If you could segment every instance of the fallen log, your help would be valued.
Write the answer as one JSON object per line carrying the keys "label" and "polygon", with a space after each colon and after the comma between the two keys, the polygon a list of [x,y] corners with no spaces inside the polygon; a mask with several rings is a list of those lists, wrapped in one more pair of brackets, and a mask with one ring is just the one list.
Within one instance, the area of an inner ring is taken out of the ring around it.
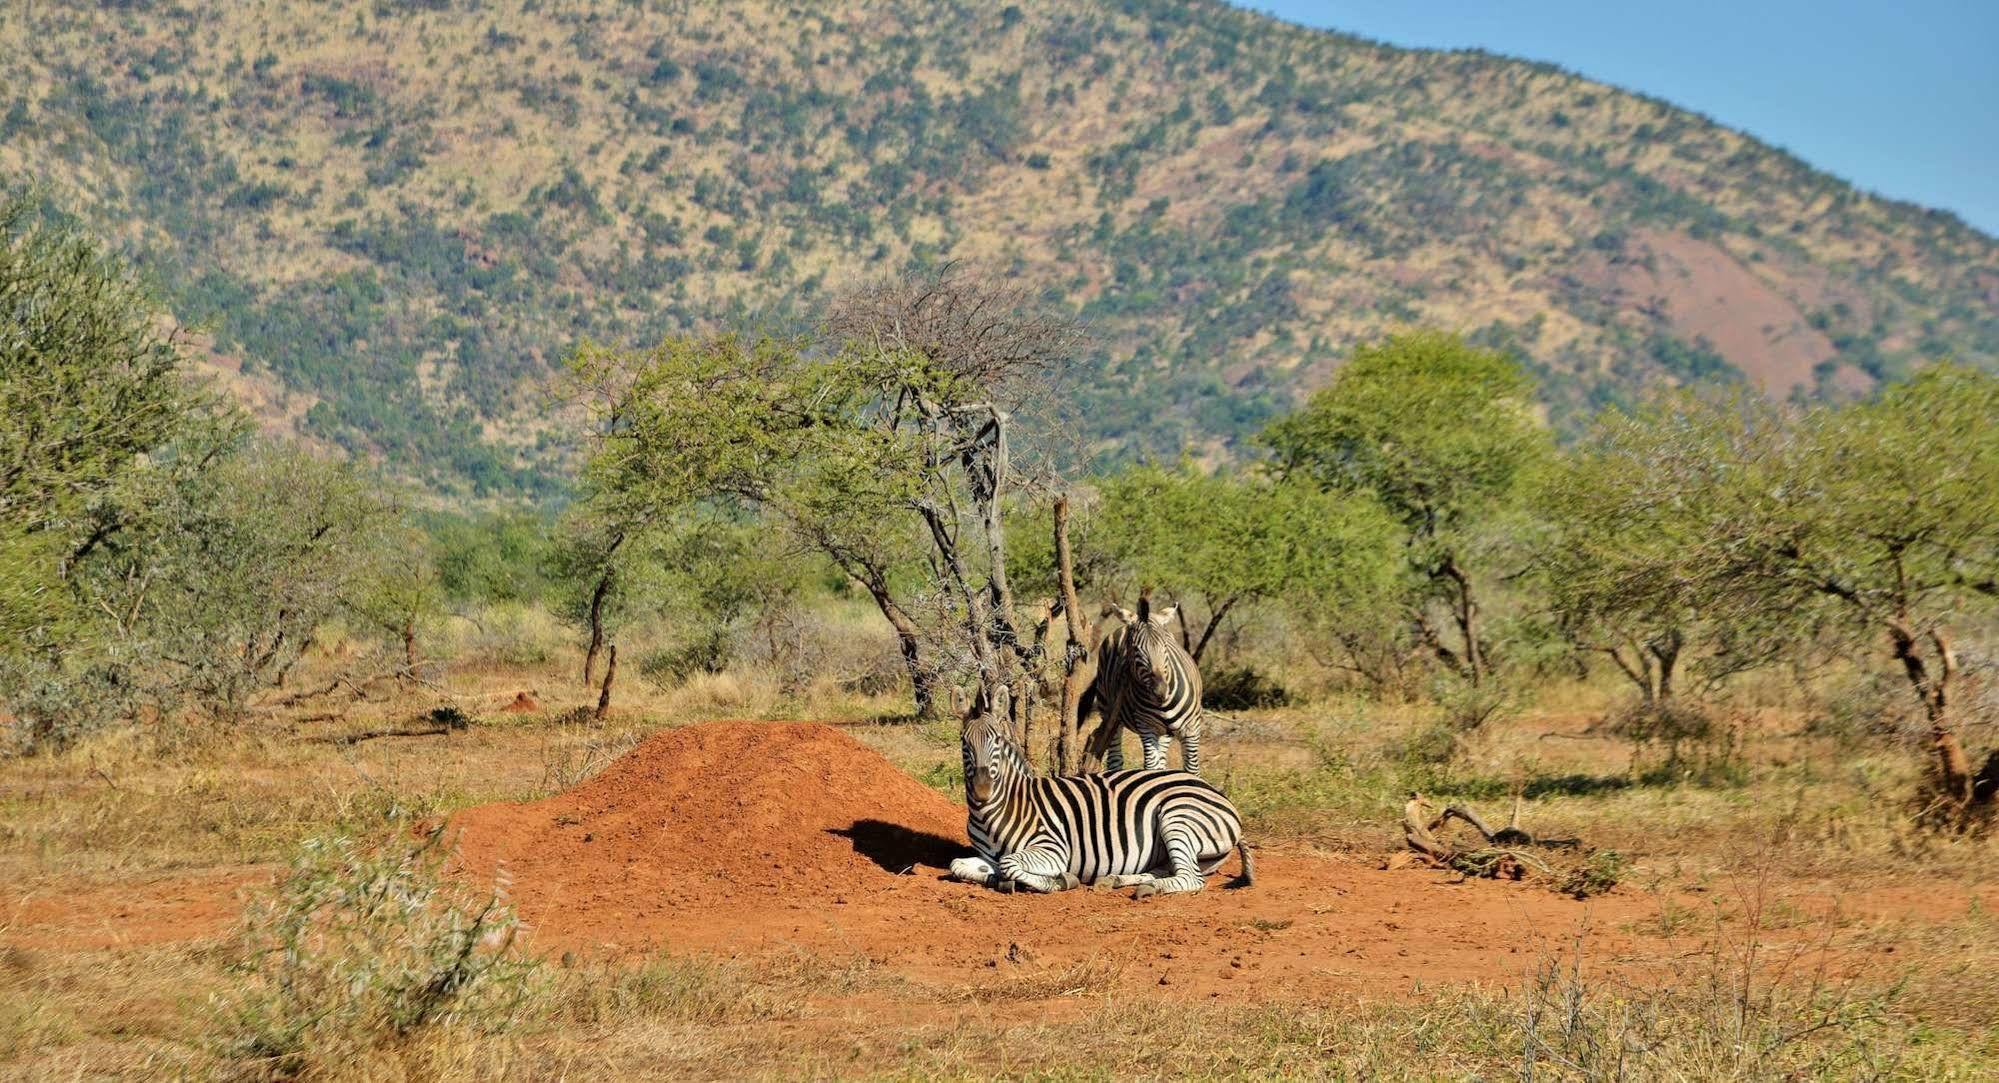
{"label": "fallen log", "polygon": [[[1403,825],[1406,846],[1419,857],[1436,867],[1455,869],[1470,876],[1520,879],[1528,868],[1551,874],[1551,866],[1522,847],[1572,848],[1581,844],[1577,838],[1537,839],[1519,826],[1522,799],[1517,794],[1510,824],[1495,832],[1474,810],[1462,805],[1451,805],[1432,817],[1433,806],[1418,792],[1411,792],[1405,806]],[[1453,819],[1466,823],[1480,835],[1486,846],[1463,850],[1453,848],[1439,838],[1437,832]]]}

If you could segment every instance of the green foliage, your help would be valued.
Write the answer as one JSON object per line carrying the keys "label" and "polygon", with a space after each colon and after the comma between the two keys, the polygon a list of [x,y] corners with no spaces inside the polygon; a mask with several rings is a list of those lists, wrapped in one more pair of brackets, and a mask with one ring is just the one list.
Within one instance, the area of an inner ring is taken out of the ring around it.
{"label": "green foliage", "polygon": [[397,509],[382,498],[377,482],[357,470],[295,451],[256,446],[226,455],[198,474],[180,478],[136,478],[104,512],[117,527],[71,565],[62,583],[63,603],[75,617],[67,627],[44,629],[0,667],[0,692],[16,716],[14,739],[29,747],[65,742],[89,730],[147,715],[168,723],[190,712],[202,722],[230,723],[244,710],[252,693],[275,682],[303,652],[322,623],[360,599],[384,597],[383,576],[404,554],[387,550]]}
{"label": "green foliage", "polygon": [[125,479],[149,468],[168,469],[178,453],[226,440],[231,422],[222,405],[190,381],[180,337],[164,328],[159,304],[130,270],[71,227],[38,220],[40,204],[25,196],[0,196],[0,377],[0,521],[21,534],[50,532],[80,540],[90,532],[93,507]]}
{"label": "green foliage", "polygon": [[512,951],[517,920],[495,897],[478,898],[443,873],[443,856],[429,842],[414,852],[397,843],[369,849],[346,838],[308,839],[274,892],[253,904],[246,917],[242,946],[242,988],[214,1006],[214,1041],[224,1062],[246,1079],[349,1074],[376,1056],[435,1028],[455,1024],[494,1033],[517,1021],[536,984],[536,965]]}
{"label": "green foliage", "polygon": [[536,603],[549,594],[553,556],[549,522],[543,516],[522,510],[477,514],[434,513],[417,519],[431,540],[441,590],[446,598],[455,603]]}
{"label": "green foliage", "polygon": [[188,381],[181,347],[132,273],[64,226],[34,223],[31,203],[13,199],[0,212],[0,300],[8,333],[0,337],[0,441],[8,448],[0,470],[0,612],[8,633],[0,645],[0,694],[15,717],[14,737],[29,746],[57,742],[141,711],[169,720],[185,707],[222,718],[240,711],[249,693],[284,672],[323,619],[356,598],[361,582],[380,568],[381,530],[394,513],[361,473],[294,453],[242,445],[242,419]]}
{"label": "green foliage", "polygon": [[[1276,453],[1278,475],[1294,482],[1374,498],[1402,527],[1411,582],[1405,602],[1431,652],[1474,686],[1488,674],[1487,633],[1480,623],[1480,579],[1492,566],[1516,560],[1517,539],[1528,533],[1521,518],[1531,480],[1546,467],[1554,448],[1550,434],[1532,413],[1531,381],[1504,353],[1474,348],[1455,335],[1418,330],[1358,350],[1332,381],[1297,411],[1270,424],[1261,437]],[[1455,626],[1458,642],[1451,648],[1433,627],[1427,610],[1441,604]]]}
{"label": "green foliage", "polygon": [[[1842,363],[1890,379],[1939,354],[1987,366],[1999,353],[1999,322],[1984,291],[1992,241],[1946,216],[1863,195],[1791,157],[1671,107],[1505,58],[1402,50],[1221,7],[1083,3],[1009,7],[891,3],[889,36],[870,19],[694,6],[671,37],[610,31],[615,5],[467,5],[336,0],[331,10],[29,5],[0,34],[19,71],[0,101],[0,129],[21,168],[62,184],[101,232],[127,239],[183,317],[213,327],[219,348],[317,400],[305,429],[443,490],[549,496],[565,462],[533,387],[580,337],[631,343],[758,322],[786,331],[806,324],[837,269],[988,259],[1094,325],[1103,345],[1065,387],[1085,440],[1121,459],[1249,437],[1318,375],[1313,359],[1418,320],[1473,327],[1490,319],[1486,284],[1506,281],[1513,308],[1551,318],[1512,344],[1538,374],[1558,428],[1664,377],[1732,379],[1761,360],[1749,349],[1724,357],[1654,311],[1632,312],[1609,269],[1688,256],[1687,245],[1754,262],[1779,296],[1853,298],[1814,316]],[[1101,131],[1080,155],[1045,141],[1052,130]],[[323,54],[358,49],[369,62],[329,72]]]}
{"label": "green foliage", "polygon": [[1823,611],[1806,597],[1778,607],[1714,574],[1708,534],[1731,492],[1745,492],[1741,471],[1779,452],[1770,443],[1781,438],[1786,423],[1756,400],[1740,394],[1730,397],[1669,396],[1634,412],[1610,411],[1540,480],[1534,504],[1548,528],[1539,541],[1533,577],[1564,635],[1576,648],[1607,657],[1636,687],[1651,714],[1659,714],[1682,678],[1692,677],[1696,692],[1708,692],[1733,675],[1773,662],[1809,638]]}
{"label": "green foliage", "polygon": [[1314,395],[1302,409],[1269,425],[1262,438],[1276,453],[1281,471],[1336,491],[1370,493],[1415,536],[1424,539],[1458,533],[1516,499],[1523,481],[1543,462],[1552,445],[1548,433],[1532,416],[1532,385],[1522,369],[1504,354],[1470,347],[1455,335],[1425,330],[1396,336],[1378,345],[1357,348],[1329,386]]}
{"label": "green foliage", "polygon": [[1678,399],[1653,412],[1606,422],[1604,467],[1594,476],[1597,514],[1638,525],[1622,553],[1582,553],[1584,578],[1575,597],[1603,601],[1597,612],[1679,627],[1694,617],[1767,647],[1768,629],[1807,616],[1846,633],[1850,642],[1901,671],[1926,723],[1936,792],[1961,811],[1983,800],[1991,784],[1976,781],[1955,732],[1959,679],[1953,627],[1999,598],[1999,435],[1999,377],[1941,362],[1866,402],[1794,412],[1757,402]]}
{"label": "green foliage", "polygon": [[1206,619],[1196,647],[1205,646],[1233,610],[1282,597],[1308,608],[1344,607],[1379,597],[1394,568],[1395,525],[1370,497],[1324,491],[1301,481],[1275,484],[1258,478],[1201,473],[1187,466],[1175,470],[1141,466],[1110,476],[1101,483],[1101,508],[1092,527],[1092,540],[1113,558],[1124,587],[1156,586],[1176,598],[1202,601]]}

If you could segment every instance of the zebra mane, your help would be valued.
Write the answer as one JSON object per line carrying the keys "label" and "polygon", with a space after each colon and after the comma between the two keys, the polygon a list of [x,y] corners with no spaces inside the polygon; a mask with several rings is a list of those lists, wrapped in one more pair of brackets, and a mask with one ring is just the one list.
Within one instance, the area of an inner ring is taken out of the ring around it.
{"label": "zebra mane", "polygon": [[1150,604],[1151,587],[1142,588],[1137,605],[1137,617],[1140,622],[1150,621]]}

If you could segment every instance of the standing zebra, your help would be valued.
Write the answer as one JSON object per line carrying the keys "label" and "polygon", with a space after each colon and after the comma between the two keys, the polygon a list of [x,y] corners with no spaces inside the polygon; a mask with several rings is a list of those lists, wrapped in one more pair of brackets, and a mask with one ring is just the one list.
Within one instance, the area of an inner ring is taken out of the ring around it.
{"label": "standing zebra", "polygon": [[968,810],[968,834],[978,856],[952,861],[953,878],[997,886],[1016,885],[1047,893],[1092,883],[1117,888],[1136,885],[1138,896],[1199,891],[1233,848],[1240,854],[1244,883],[1253,882],[1253,866],[1238,812],[1219,790],[1188,772],[1144,770],[1046,778],[1037,777],[1020,749],[992,718],[984,714],[966,722],[961,736]]}
{"label": "standing zebra", "polygon": [[1141,594],[1136,613],[1113,607],[1121,622],[1104,636],[1098,647],[1096,679],[1082,693],[1078,708],[1079,722],[1094,707],[1104,714],[1103,733],[1109,744],[1104,760],[1107,771],[1123,769],[1122,732],[1128,728],[1140,737],[1147,770],[1166,768],[1168,736],[1181,741],[1184,770],[1198,775],[1200,768],[1200,739],[1204,719],[1201,705],[1202,683],[1194,660],[1167,630],[1177,611],[1177,605],[1154,615],[1147,594]]}

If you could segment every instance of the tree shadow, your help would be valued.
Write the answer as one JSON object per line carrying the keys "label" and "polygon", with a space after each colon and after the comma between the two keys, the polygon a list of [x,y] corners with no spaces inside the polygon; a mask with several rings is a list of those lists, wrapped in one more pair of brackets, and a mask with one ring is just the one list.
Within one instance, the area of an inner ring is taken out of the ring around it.
{"label": "tree shadow", "polygon": [[1618,792],[1634,788],[1635,782],[1627,776],[1607,776],[1573,773],[1559,776],[1545,776],[1527,780],[1521,796],[1529,800],[1550,796],[1585,797]]}
{"label": "tree shadow", "polygon": [[857,852],[887,871],[900,875],[918,865],[941,869],[948,868],[952,859],[970,854],[971,848],[967,842],[874,819],[862,819],[845,829],[831,828],[828,833],[849,839]]}

